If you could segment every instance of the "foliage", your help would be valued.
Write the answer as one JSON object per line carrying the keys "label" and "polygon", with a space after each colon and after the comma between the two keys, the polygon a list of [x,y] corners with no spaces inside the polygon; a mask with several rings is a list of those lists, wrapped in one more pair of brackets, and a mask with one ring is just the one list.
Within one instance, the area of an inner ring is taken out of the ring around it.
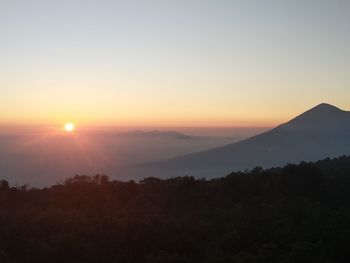
{"label": "foliage", "polygon": [[92,177],[81,175],[68,179],[62,184],[43,189],[30,189],[26,187],[10,187],[6,181],[0,181],[0,262],[88,262],[144,262],[148,263],[163,262],[196,262],[211,263],[215,262],[260,263],[345,262],[350,262],[350,251],[347,247],[350,241],[350,157],[342,157],[334,160],[327,159],[316,163],[304,163],[266,170],[258,167],[251,171],[231,173],[225,177],[211,180],[197,179],[188,176],[162,180],[154,177],[144,179],[140,183],[112,181],[105,175],[97,175]]}

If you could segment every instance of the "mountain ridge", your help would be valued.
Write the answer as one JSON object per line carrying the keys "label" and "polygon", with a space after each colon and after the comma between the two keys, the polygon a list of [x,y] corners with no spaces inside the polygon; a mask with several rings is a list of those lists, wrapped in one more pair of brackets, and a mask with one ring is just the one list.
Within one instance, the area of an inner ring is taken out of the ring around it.
{"label": "mountain ridge", "polygon": [[159,137],[171,137],[179,139],[193,139],[193,137],[186,134],[174,131],[168,130],[164,131],[154,130],[149,131],[137,130],[130,130],[132,131],[122,132],[118,133],[118,136],[125,137],[150,137],[154,138]]}
{"label": "mountain ridge", "polygon": [[283,165],[287,163],[297,163],[301,161],[315,161],[329,157],[332,158],[346,154],[350,154],[350,112],[342,110],[336,107],[326,103],[321,103],[290,120],[268,131],[238,142],[200,152],[185,155],[161,161],[149,165],[157,170],[160,175],[162,172],[167,176],[178,176],[186,174],[195,176],[214,177],[219,176],[232,171],[248,169],[258,166],[266,168]]}

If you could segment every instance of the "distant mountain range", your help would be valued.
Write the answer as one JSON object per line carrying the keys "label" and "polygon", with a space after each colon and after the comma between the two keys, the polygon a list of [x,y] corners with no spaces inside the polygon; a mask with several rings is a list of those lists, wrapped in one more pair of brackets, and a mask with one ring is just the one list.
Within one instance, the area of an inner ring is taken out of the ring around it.
{"label": "distant mountain range", "polygon": [[192,137],[182,133],[173,131],[159,131],[157,130],[151,131],[133,130],[135,131],[131,131],[123,132],[119,133],[118,136],[125,137],[136,137],[134,138],[140,137],[144,137],[142,138],[149,137],[155,138],[160,137],[164,137],[180,139],[192,139]]}
{"label": "distant mountain range", "polygon": [[242,141],[224,146],[201,152],[186,155],[151,164],[143,165],[144,173],[148,175],[174,176],[178,176],[187,174],[199,177],[211,177],[222,176],[232,171],[250,169],[257,166],[267,167],[279,166],[289,163],[297,163],[301,161],[314,161],[329,157],[335,157],[346,154],[350,154],[350,112],[342,110],[331,105],[323,103],[302,114],[288,122],[277,127],[269,131]]}
{"label": "distant mountain range", "polygon": [[73,136],[68,136],[60,134],[32,133],[13,132],[0,136],[0,173],[3,179],[8,180],[12,183],[27,184],[36,186],[53,184],[75,174],[89,174],[104,173],[119,180],[140,179],[151,176],[165,178],[176,176],[191,175],[197,177],[221,177],[233,171],[249,169],[259,166],[266,168],[304,161],[313,161],[345,155],[350,155],[350,113],[327,104],[321,104],[286,123],[259,135],[243,140],[232,137],[210,137],[190,135],[176,131],[134,131],[119,133],[113,131],[99,132],[80,132]]}
{"label": "distant mountain range", "polygon": [[189,135],[176,131],[167,131],[163,130],[155,131],[135,131],[121,133],[119,129],[97,128],[96,129],[78,130],[74,136],[53,132],[48,129],[12,129],[6,128],[6,133],[0,136],[0,177],[14,184],[28,184],[34,186],[52,185],[76,174],[86,174],[93,175],[97,173],[103,173],[117,177],[122,180],[130,178],[122,170],[139,163],[153,162],[168,158],[205,150],[224,145],[240,140],[240,136],[234,137],[204,137],[200,135]]}

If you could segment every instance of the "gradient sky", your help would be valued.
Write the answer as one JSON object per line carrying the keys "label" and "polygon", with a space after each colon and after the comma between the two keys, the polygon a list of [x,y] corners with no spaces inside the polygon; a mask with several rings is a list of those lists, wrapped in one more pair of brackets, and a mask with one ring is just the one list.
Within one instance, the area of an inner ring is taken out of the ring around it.
{"label": "gradient sky", "polygon": [[214,126],[273,125],[283,121],[321,102],[327,102],[350,111],[350,1],[323,0],[257,1],[211,0],[159,0],[129,1],[105,0],[0,0],[0,124],[13,123],[61,123],[68,121],[87,124],[106,125],[151,125]]}

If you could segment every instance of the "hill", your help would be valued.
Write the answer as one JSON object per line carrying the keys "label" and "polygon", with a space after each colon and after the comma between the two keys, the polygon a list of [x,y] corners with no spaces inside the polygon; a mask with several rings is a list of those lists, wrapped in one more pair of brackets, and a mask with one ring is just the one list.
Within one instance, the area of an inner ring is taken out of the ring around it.
{"label": "hill", "polygon": [[192,137],[188,135],[179,132],[173,131],[157,131],[159,130],[150,131],[134,130],[132,131],[122,132],[117,135],[121,137],[136,138],[147,138],[151,137],[152,138],[160,138],[165,137],[165,138],[184,139],[192,139]]}
{"label": "hill", "polygon": [[269,131],[242,141],[224,146],[201,152],[185,155],[149,165],[144,165],[144,171],[150,174],[160,174],[168,176],[175,176],[188,174],[195,176],[217,177],[234,170],[250,169],[256,166],[269,167],[285,165],[287,163],[297,163],[301,161],[314,161],[328,157],[332,158],[346,154],[350,154],[350,112],[344,111],[328,104],[320,104],[288,122],[277,127]]}
{"label": "hill", "polygon": [[192,177],[180,177],[163,180],[156,178],[147,178],[140,183],[112,181],[105,175],[97,175],[92,177],[80,175],[68,179],[62,184],[42,189],[29,189],[24,186],[10,187],[6,181],[0,181],[0,262],[15,262],[58,263],[65,262],[110,263],[114,262],[137,263],[191,262],[218,263],[240,262],[245,263],[298,263],[302,262],[323,263],[335,262],[348,263],[350,256],[348,245],[350,241],[350,157],[344,157],[333,160],[328,159],[314,163],[304,163],[266,170],[257,167],[251,171],[232,173],[225,177],[208,180],[197,180]]}

